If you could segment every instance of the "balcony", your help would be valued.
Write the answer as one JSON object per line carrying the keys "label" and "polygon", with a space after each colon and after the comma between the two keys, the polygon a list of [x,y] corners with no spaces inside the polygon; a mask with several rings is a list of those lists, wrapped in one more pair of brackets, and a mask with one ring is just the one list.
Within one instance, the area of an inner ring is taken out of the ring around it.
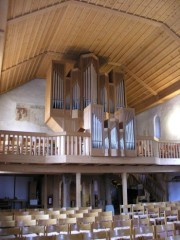
{"label": "balcony", "polygon": [[[92,153],[91,138],[89,133],[69,133],[65,132],[49,135],[41,133],[23,132],[0,131],[0,156],[1,170],[5,168],[2,168],[3,164],[7,164],[7,167],[13,164],[17,167],[17,164],[29,165],[34,165],[44,166],[56,164],[63,166],[66,165],[71,166],[72,171],[76,171],[72,168],[77,165],[86,166],[104,166],[104,170],[110,166],[114,168],[108,170],[111,171],[122,171],[125,164],[127,167],[139,165],[144,166],[144,165],[148,166],[152,165],[155,166],[180,166],[180,141],[159,141],[149,137],[137,137],[135,151],[136,155],[132,157],[122,155],[112,156],[107,155],[107,149],[102,149],[102,156],[97,156],[90,154]],[[121,167],[119,170],[115,167]],[[118,151],[122,153],[122,149]],[[176,171],[180,171],[179,167]],[[167,169],[163,171],[167,171]]]}

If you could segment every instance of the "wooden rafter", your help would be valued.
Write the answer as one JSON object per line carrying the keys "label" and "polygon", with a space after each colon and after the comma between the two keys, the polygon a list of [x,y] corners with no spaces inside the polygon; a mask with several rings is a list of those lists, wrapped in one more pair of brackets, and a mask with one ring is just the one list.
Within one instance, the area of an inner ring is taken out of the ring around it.
{"label": "wooden rafter", "polygon": [[159,92],[156,96],[152,96],[149,98],[140,103],[136,106],[135,107],[136,113],[142,112],[143,111],[159,103],[161,103],[169,97],[175,96],[179,94],[180,94],[180,80],[178,81],[166,88]]}

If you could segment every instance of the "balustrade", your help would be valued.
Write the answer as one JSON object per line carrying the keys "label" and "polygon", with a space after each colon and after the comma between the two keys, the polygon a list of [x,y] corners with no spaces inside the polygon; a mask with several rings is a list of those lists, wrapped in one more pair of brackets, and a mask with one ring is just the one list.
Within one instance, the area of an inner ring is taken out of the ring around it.
{"label": "balustrade", "polygon": [[67,155],[89,155],[89,138],[90,138],[88,133],[76,133],[78,134],[61,133],[57,135],[50,136],[50,135],[38,133],[16,132],[4,131],[0,131],[0,154],[12,154],[27,155],[44,156]]}
{"label": "balustrade", "polygon": [[[73,155],[90,156],[90,133],[70,133],[64,132],[52,135],[42,134],[44,133],[20,132],[4,131],[0,131],[0,154],[17,154],[21,155],[42,156],[52,156]],[[170,158],[180,158],[180,142],[176,141],[157,141],[150,137],[138,137],[136,141],[136,148],[138,157],[147,157]]]}

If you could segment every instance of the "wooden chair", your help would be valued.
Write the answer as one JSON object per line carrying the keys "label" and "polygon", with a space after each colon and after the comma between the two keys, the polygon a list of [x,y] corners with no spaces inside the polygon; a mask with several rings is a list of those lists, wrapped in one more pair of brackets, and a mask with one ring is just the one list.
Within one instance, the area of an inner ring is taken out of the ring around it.
{"label": "wooden chair", "polygon": [[18,220],[16,221],[15,222],[15,226],[21,227],[24,226],[36,226],[36,220]]}
{"label": "wooden chair", "polygon": [[113,221],[115,221],[120,220],[120,221],[132,219],[131,218],[129,214],[122,214],[120,215],[114,215],[113,217]]}
{"label": "wooden chair", "polygon": [[87,217],[98,217],[98,212],[90,212],[88,213],[84,213],[84,215],[82,216]]}
{"label": "wooden chair", "polygon": [[78,226],[78,231],[81,232],[92,232],[93,226],[93,224],[91,223],[85,223],[82,222],[77,224]]}
{"label": "wooden chair", "polygon": [[53,236],[35,236],[30,238],[26,238],[24,239],[33,240],[55,240],[56,239],[55,236],[51,235]]}
{"label": "wooden chair", "polygon": [[150,218],[139,218],[139,226],[146,226],[151,225]]}
{"label": "wooden chair", "polygon": [[109,231],[101,230],[103,231],[93,231],[92,234],[92,238],[90,239],[96,240],[100,239],[109,240]]}
{"label": "wooden chair", "polygon": [[175,225],[172,223],[168,223],[170,224],[156,225],[155,228],[155,238],[160,238],[164,237],[165,238],[169,236],[174,236],[175,234]]}
{"label": "wooden chair", "polygon": [[112,228],[115,229],[130,228],[132,228],[132,221],[130,218],[129,220],[119,221],[113,221],[112,224]]}
{"label": "wooden chair", "polygon": [[1,221],[0,222],[0,228],[6,228],[11,227],[15,227],[15,220],[5,221],[7,220],[3,220]]}
{"label": "wooden chair", "polygon": [[70,230],[69,232],[69,225],[67,224],[63,225],[47,225],[46,228],[45,233],[47,236],[52,235],[65,234],[69,234]]}
{"label": "wooden chair", "polygon": [[128,229],[114,229],[110,230],[109,235],[109,239],[111,240],[111,239],[113,240],[120,239],[124,240],[122,239],[128,239],[132,240],[132,229],[130,228],[126,228]]}
{"label": "wooden chair", "polygon": [[144,215],[145,213],[145,209],[143,205],[137,204],[135,205],[133,205],[132,208],[132,214],[134,218],[134,215]]}
{"label": "wooden chair", "polygon": [[66,214],[68,214],[66,215],[71,214],[75,214],[75,209],[69,209],[67,210],[61,210],[60,213],[63,214],[61,213]]}
{"label": "wooden chair", "polygon": [[80,222],[87,223],[91,223],[95,222],[95,217],[93,216],[91,217],[84,217],[81,219],[77,219],[77,223]]}
{"label": "wooden chair", "polygon": [[76,224],[77,223],[77,219],[75,218],[66,218],[64,219],[59,219],[58,224]]}
{"label": "wooden chair", "polygon": [[129,212],[129,215],[132,211],[132,205],[131,204],[128,204],[124,205],[120,205],[120,214],[124,213],[122,214],[128,214]]}
{"label": "wooden chair", "polygon": [[37,226],[23,226],[22,229],[22,236],[25,237],[33,237],[39,235],[43,236],[46,235],[45,228],[45,226],[39,226],[35,225]]}
{"label": "wooden chair", "polygon": [[102,212],[102,208],[97,208],[95,209],[91,209],[90,208],[89,213],[93,213],[96,212],[97,213]]}
{"label": "wooden chair", "polygon": [[105,215],[103,216],[99,216],[95,217],[95,222],[108,221],[112,221],[113,220],[113,216],[109,215]]}
{"label": "wooden chair", "polygon": [[32,220],[32,215],[15,215],[14,218],[15,221],[27,221]]}
{"label": "wooden chair", "polygon": [[14,218],[13,214],[11,215],[0,215],[0,221],[12,221]]}
{"label": "wooden chair", "polygon": [[10,238],[16,237],[20,237],[21,235],[21,229],[18,227],[0,227],[0,239],[7,237],[12,237]]}
{"label": "wooden chair", "polygon": [[84,234],[82,233],[77,233],[75,234],[60,234],[55,236],[55,240],[84,240]]}
{"label": "wooden chair", "polygon": [[72,214],[68,214],[67,217],[70,218],[83,218],[83,213],[76,213]]}
{"label": "wooden chair", "polygon": [[82,214],[87,213],[89,212],[89,209],[79,209],[78,211],[77,209],[75,213],[84,213]]}
{"label": "wooden chair", "polygon": [[133,228],[133,238],[134,240],[137,239],[141,238],[146,239],[155,239],[155,233],[154,226],[150,225],[151,226],[141,226]]}
{"label": "wooden chair", "polygon": [[62,219],[66,219],[67,218],[67,214],[63,213],[65,214],[61,213],[59,214],[57,214],[53,215],[55,214],[50,215],[50,218],[54,218],[58,220]]}
{"label": "wooden chair", "polygon": [[171,211],[165,210],[164,213],[165,223],[170,222],[178,221],[178,210],[169,210]]}
{"label": "wooden chair", "polygon": [[42,214],[38,215],[33,215],[33,219],[38,220],[36,221],[47,219],[49,219],[49,214]]}
{"label": "wooden chair", "polygon": [[57,219],[39,219],[37,223],[37,225],[42,226],[55,225],[57,224]]}

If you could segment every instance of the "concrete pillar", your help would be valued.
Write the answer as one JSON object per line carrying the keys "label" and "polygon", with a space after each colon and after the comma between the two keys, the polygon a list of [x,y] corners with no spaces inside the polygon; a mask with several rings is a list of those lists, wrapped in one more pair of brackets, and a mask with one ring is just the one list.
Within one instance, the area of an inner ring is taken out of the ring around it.
{"label": "concrete pillar", "polygon": [[122,174],[122,183],[123,197],[123,205],[124,205],[128,204],[127,197],[127,173],[125,172],[123,173]]}
{"label": "concrete pillar", "polygon": [[63,175],[63,207],[70,207],[70,180],[71,182],[70,178],[67,177],[69,176]]}
{"label": "concrete pillar", "polygon": [[76,173],[76,207],[81,207],[81,174],[80,173]]}

